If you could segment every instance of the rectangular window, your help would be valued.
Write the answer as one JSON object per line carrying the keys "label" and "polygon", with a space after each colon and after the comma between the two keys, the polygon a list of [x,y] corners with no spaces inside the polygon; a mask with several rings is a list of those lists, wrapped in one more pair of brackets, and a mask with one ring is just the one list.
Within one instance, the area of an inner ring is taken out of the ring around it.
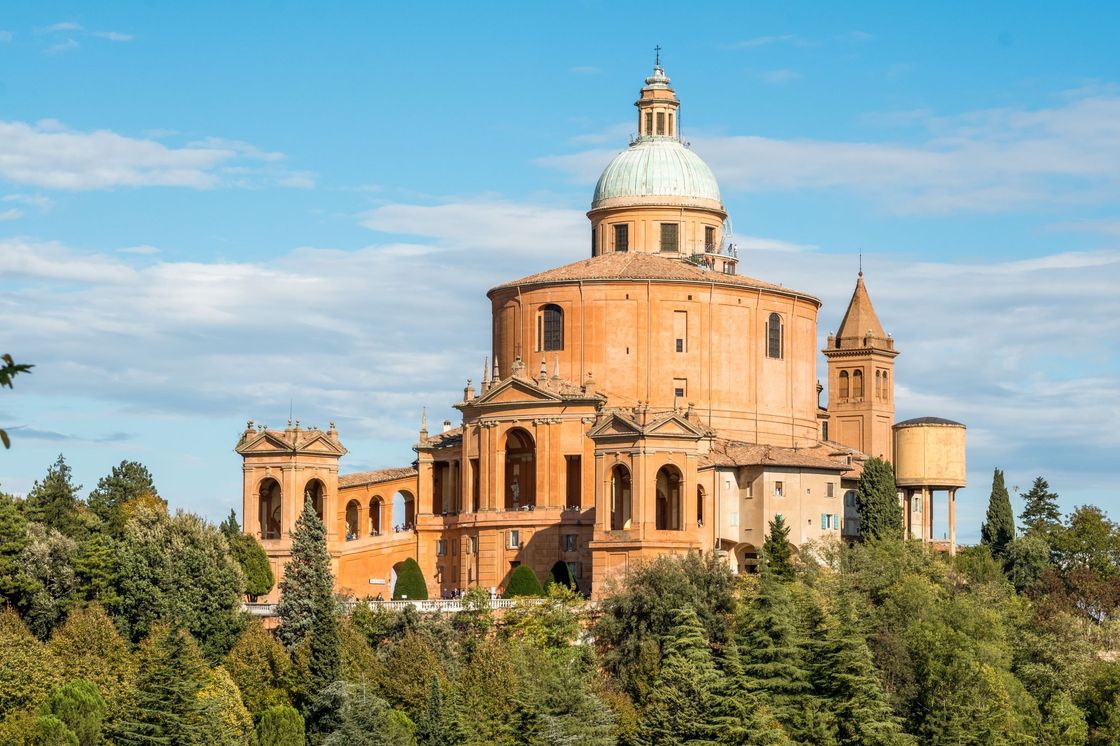
{"label": "rectangular window", "polygon": [[653,134],[653,116],[652,112],[646,112],[645,117],[645,130],[644,134],[648,136]]}
{"label": "rectangular window", "polygon": [[822,421],[822,440],[827,441],[829,440],[829,423],[826,421]]}
{"label": "rectangular window", "polygon": [[776,481],[774,484],[774,496],[779,497],[783,496],[784,489],[784,485],[782,481]]}
{"label": "rectangular window", "polygon": [[679,398],[685,398],[687,395],[687,379],[679,378],[673,378],[674,397]]}
{"label": "rectangular window", "polygon": [[753,482],[748,482],[746,486],[746,498],[753,498]]}
{"label": "rectangular window", "polygon": [[570,575],[573,579],[581,577],[580,572],[580,566],[578,562],[571,561],[566,563],[569,571]]}
{"label": "rectangular window", "polygon": [[480,509],[480,468],[479,459],[475,458],[469,460],[471,475],[471,495],[472,511],[477,513]]}
{"label": "rectangular window", "polygon": [[705,252],[713,252],[716,250],[715,241],[715,228],[709,226],[705,228]]}
{"label": "rectangular window", "polygon": [[688,316],[687,311],[674,311],[673,320],[676,351],[680,353],[686,352],[687,346]]}
{"label": "rectangular window", "polygon": [[733,511],[729,513],[729,525],[732,527],[738,527],[738,512]]}
{"label": "rectangular window", "polygon": [[464,548],[465,554],[469,555],[473,553],[474,543],[474,537],[467,536],[464,543]]}
{"label": "rectangular window", "polygon": [[656,116],[657,126],[657,135],[665,135],[665,112],[657,112]]}
{"label": "rectangular window", "polygon": [[564,534],[564,552],[573,552],[577,551],[578,536],[575,534]]}
{"label": "rectangular window", "polygon": [[679,252],[679,224],[675,223],[662,223],[660,226],[660,252]]}
{"label": "rectangular window", "polygon": [[834,483],[828,482],[826,488],[826,496],[830,498],[835,497],[835,487]]}
{"label": "rectangular window", "polygon": [[598,255],[597,244],[597,227],[592,229],[591,236],[591,243],[592,255],[593,257]]}
{"label": "rectangular window", "polygon": [[437,545],[436,550],[438,556],[442,556],[446,555],[447,551],[447,544],[446,540],[439,539],[441,540],[437,540]]}
{"label": "rectangular window", "polygon": [[674,133],[674,117],[672,113],[668,113],[668,135],[672,136]]}
{"label": "rectangular window", "polygon": [[508,536],[508,548],[515,549],[520,548],[519,530],[510,530]]}
{"label": "rectangular window", "polygon": [[614,227],[614,250],[617,252],[628,252],[628,224],[616,224]]}
{"label": "rectangular window", "polygon": [[565,457],[566,461],[566,506],[570,508],[578,508],[582,507],[581,484],[582,479],[581,456],[577,455],[570,455]]}

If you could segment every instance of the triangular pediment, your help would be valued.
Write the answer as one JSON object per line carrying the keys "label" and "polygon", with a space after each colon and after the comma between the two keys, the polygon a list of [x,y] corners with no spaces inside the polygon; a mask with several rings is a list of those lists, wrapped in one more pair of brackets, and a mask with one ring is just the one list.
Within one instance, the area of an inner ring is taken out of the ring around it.
{"label": "triangular pediment", "polygon": [[521,378],[509,378],[499,383],[478,400],[478,405],[510,403],[545,402],[559,402],[563,400],[558,394],[538,386],[532,382]]}
{"label": "triangular pediment", "polygon": [[612,415],[592,428],[589,432],[589,436],[593,438],[598,437],[625,436],[640,436],[642,433],[642,427],[637,423],[616,413]]}
{"label": "triangular pediment", "polygon": [[646,426],[646,435],[671,436],[677,436],[693,438],[703,437],[705,433],[698,427],[684,418],[677,415],[672,415]]}
{"label": "triangular pediment", "polygon": [[346,450],[341,443],[328,437],[326,433],[315,430],[285,431],[281,432],[265,430],[256,433],[242,440],[235,449],[239,454],[296,453],[318,455],[340,456],[345,454]]}

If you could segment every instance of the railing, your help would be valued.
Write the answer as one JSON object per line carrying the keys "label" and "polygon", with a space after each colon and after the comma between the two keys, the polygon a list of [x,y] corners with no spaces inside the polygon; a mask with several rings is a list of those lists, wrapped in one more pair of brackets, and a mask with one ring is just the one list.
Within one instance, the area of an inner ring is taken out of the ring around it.
{"label": "railing", "polygon": [[[469,606],[463,604],[463,598],[451,599],[366,601],[352,600],[345,601],[340,604],[345,613],[351,613],[356,606],[365,605],[373,609],[383,609],[402,612],[406,607],[411,607],[422,613],[455,613],[471,610]],[[263,617],[276,617],[276,603],[243,603],[241,609],[252,616]],[[530,598],[511,599],[495,598],[486,600],[490,610],[500,610],[513,608],[516,603],[539,603],[544,599]]]}

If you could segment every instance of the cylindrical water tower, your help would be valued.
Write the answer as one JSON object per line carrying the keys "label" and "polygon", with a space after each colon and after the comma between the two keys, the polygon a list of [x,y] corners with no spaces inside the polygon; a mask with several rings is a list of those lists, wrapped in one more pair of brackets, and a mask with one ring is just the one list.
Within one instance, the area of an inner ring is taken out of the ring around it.
{"label": "cylindrical water tower", "polygon": [[948,494],[948,552],[955,555],[955,499],[957,490],[966,486],[966,427],[961,423],[937,417],[922,417],[899,422],[893,426],[894,441],[895,477],[903,505],[907,536],[929,542],[934,541],[933,524],[933,492],[945,490]]}

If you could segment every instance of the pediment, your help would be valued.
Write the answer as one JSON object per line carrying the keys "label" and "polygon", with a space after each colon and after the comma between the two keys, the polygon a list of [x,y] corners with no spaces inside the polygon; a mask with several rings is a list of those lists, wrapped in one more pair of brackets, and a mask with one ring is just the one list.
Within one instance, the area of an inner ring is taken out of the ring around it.
{"label": "pediment", "polygon": [[297,453],[313,455],[338,456],[344,455],[346,451],[342,444],[328,437],[326,433],[315,430],[289,431],[281,432],[265,430],[260,431],[241,442],[235,450],[242,455],[276,453]]}
{"label": "pediment", "polygon": [[704,431],[680,416],[674,415],[653,423],[646,428],[646,435],[675,436],[693,438],[699,438],[705,435]]}
{"label": "pediment", "polygon": [[555,393],[540,387],[529,381],[518,378],[511,378],[503,381],[486,393],[479,401],[479,405],[509,403],[545,402],[561,402],[562,398]]}
{"label": "pediment", "polygon": [[616,413],[611,415],[609,418],[598,424],[589,431],[589,437],[636,436],[642,436],[642,427],[637,423]]}

